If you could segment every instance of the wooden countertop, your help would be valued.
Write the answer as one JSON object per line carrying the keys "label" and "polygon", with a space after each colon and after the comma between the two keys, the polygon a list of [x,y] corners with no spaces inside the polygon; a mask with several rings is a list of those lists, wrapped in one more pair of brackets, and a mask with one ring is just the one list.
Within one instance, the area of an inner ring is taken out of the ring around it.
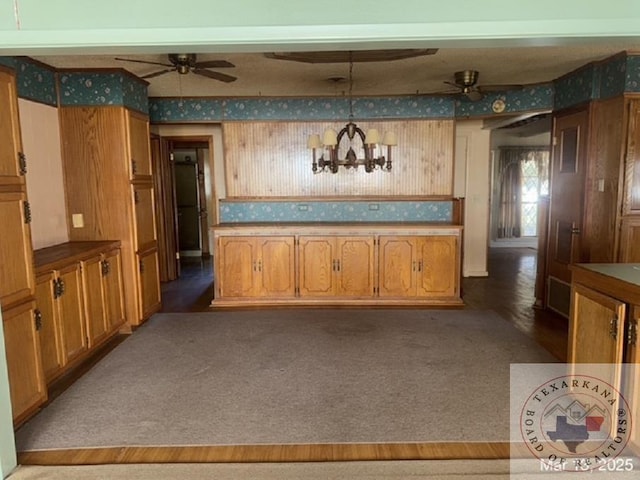
{"label": "wooden countertop", "polygon": [[121,243],[118,239],[113,241],[94,241],[68,242],[40,249],[34,251],[34,263],[36,275],[58,269],[77,261],[81,261],[103,252],[119,247]]}
{"label": "wooden countertop", "polygon": [[355,234],[375,234],[379,233],[390,234],[425,235],[430,233],[438,235],[446,234],[459,235],[463,226],[446,222],[405,222],[401,223],[391,222],[325,222],[276,223],[270,222],[268,223],[227,223],[219,224],[209,227],[213,233],[238,234],[274,235],[293,234]]}

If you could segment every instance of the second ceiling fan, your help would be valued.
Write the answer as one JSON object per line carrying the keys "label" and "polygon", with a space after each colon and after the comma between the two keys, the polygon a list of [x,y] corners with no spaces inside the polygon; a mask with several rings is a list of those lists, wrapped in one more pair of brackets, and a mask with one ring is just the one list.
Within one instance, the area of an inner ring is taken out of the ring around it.
{"label": "second ceiling fan", "polygon": [[152,78],[175,71],[181,74],[185,74],[192,73],[227,83],[237,81],[237,77],[219,72],[208,70],[208,68],[231,68],[236,66],[225,60],[214,60],[198,62],[196,54],[169,54],[168,59],[169,63],[163,63],[150,61],[121,58],[115,58],[115,60],[169,67],[140,77],[146,79]]}
{"label": "second ceiling fan", "polygon": [[501,85],[486,85],[478,86],[477,84],[479,76],[479,72],[476,70],[462,70],[454,73],[454,82],[445,81],[444,83],[456,88],[458,90],[454,92],[449,91],[441,92],[437,92],[440,94],[453,94],[462,96],[462,98],[472,101],[478,101],[484,98],[485,93],[505,90],[510,89],[522,88],[522,85],[509,85],[505,84]]}

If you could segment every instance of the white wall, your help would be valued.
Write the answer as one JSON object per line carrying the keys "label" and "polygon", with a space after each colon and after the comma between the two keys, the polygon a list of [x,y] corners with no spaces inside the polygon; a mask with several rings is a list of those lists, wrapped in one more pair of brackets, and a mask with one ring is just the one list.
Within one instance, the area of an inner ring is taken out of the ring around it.
{"label": "white wall", "polygon": [[490,131],[482,129],[483,124],[482,120],[456,121],[454,189],[454,196],[465,197],[463,259],[463,276],[467,277],[488,276],[487,265],[488,231],[489,222],[490,166]]}
{"label": "white wall", "polygon": [[[12,415],[9,386],[3,328],[0,328],[0,478],[5,478],[16,467],[17,462],[13,429]],[[2,314],[0,309],[0,325],[2,325]]]}
{"label": "white wall", "polygon": [[59,121],[57,108],[22,99],[18,100],[23,149],[27,159],[27,192],[32,214],[31,232],[33,248],[37,249],[69,241],[68,232],[62,164]]}

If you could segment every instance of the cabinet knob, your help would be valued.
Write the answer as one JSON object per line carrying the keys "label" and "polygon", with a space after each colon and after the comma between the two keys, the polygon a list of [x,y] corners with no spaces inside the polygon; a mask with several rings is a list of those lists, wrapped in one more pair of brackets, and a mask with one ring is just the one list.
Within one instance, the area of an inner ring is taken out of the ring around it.
{"label": "cabinet knob", "polygon": [[42,314],[40,310],[35,308],[34,313],[34,317],[35,327],[36,331],[37,331],[41,330],[42,326]]}

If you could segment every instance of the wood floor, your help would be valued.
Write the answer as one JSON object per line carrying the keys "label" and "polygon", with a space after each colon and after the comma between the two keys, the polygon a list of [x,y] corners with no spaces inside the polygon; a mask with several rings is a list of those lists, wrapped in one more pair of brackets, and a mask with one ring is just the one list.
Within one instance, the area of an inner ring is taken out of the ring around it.
{"label": "wood floor", "polygon": [[[500,442],[446,443],[430,442],[426,443],[355,444],[311,444],[165,447],[125,447],[22,452],[18,454],[19,463],[37,465],[75,465],[125,463],[245,462],[337,461],[354,460],[497,459],[509,459],[510,451],[519,450],[521,446]],[[489,256],[489,278],[465,278],[462,285],[465,308],[493,310],[536,341],[563,362],[566,358],[568,324],[566,319],[552,312],[533,309],[536,263],[536,251],[532,249],[491,249]],[[162,286],[163,312],[208,311],[213,290],[210,260],[183,258],[181,278]],[[58,388],[58,392],[71,384],[72,380],[67,379],[64,386]]]}

